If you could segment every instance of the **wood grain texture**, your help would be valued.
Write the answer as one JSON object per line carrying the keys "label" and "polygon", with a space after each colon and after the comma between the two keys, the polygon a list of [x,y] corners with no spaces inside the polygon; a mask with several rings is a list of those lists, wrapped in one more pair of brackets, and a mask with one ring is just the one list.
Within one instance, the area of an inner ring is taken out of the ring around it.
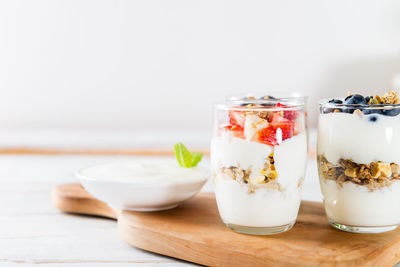
{"label": "wood grain texture", "polygon": [[266,236],[253,236],[235,233],[224,226],[219,217],[214,197],[212,193],[203,193],[184,203],[176,209],[165,211],[146,213],[124,211],[120,213],[114,212],[103,203],[94,199],[78,185],[69,185],[56,188],[53,192],[53,200],[59,209],[69,212],[110,217],[118,216],[118,230],[121,238],[133,246],[154,252],[210,266],[392,266],[400,260],[400,230],[379,234],[356,234],[339,231],[329,226],[321,203],[303,201],[296,225],[288,232],[276,235]]}
{"label": "wood grain texture", "polygon": [[53,206],[60,210],[64,211],[64,212],[80,214],[98,216],[116,219],[118,211],[112,209],[105,203],[96,199],[86,192],[82,186],[78,184],[66,184],[54,188],[52,191],[52,198]]}

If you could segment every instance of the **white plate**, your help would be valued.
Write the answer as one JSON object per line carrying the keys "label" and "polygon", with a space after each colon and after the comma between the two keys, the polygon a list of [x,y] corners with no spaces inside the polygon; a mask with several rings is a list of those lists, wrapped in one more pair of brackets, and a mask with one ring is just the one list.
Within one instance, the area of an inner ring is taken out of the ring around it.
{"label": "white plate", "polygon": [[[130,169],[139,164],[152,164],[155,166],[164,162],[172,162],[170,161],[161,161],[150,160],[146,161],[140,161],[118,162],[98,165],[83,169],[76,172],[76,176],[80,179],[81,183],[88,192],[96,198],[106,203],[113,208],[121,210],[146,211],[156,211],[170,209],[175,207],[180,203],[196,195],[201,189],[208,179],[209,173],[203,168],[198,166],[194,168],[182,170],[184,173],[195,174],[192,178],[185,179],[173,177],[174,173],[168,178],[168,172],[162,174],[166,177],[159,181],[149,180],[145,177],[135,181],[128,178]],[[111,167],[112,171],[107,171]]]}

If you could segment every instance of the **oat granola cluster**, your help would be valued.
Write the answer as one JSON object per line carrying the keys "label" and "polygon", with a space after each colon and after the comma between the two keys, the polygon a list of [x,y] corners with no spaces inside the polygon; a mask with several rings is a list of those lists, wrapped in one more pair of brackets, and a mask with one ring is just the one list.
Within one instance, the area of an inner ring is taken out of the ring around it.
{"label": "oat granola cluster", "polygon": [[232,166],[228,167],[222,167],[220,172],[226,175],[232,179],[238,181],[239,183],[243,183],[248,184],[249,182],[250,177],[251,173],[251,169],[243,169],[239,167],[235,166]]}
{"label": "oat granola cluster", "polygon": [[[271,153],[266,160],[264,167],[260,172],[260,174],[256,179],[255,183],[260,184],[264,184],[276,180],[278,177],[274,164],[274,160],[273,153]],[[228,167],[222,167],[220,171],[232,179],[238,181],[239,183],[243,183],[247,184],[250,183],[251,168],[243,169],[237,166],[232,166]]]}
{"label": "oat granola cluster", "polygon": [[318,156],[319,173],[326,179],[333,180],[337,182],[341,186],[346,182],[351,182],[358,185],[367,186],[370,191],[391,185],[394,180],[400,180],[400,165],[393,163],[387,163],[378,161],[367,164],[360,164],[348,159],[340,159],[338,164],[332,164],[323,156]]}
{"label": "oat granola cluster", "polygon": [[373,105],[392,104],[400,104],[400,100],[397,93],[394,91],[389,91],[382,97],[381,97],[378,95],[372,96],[374,97],[369,97],[367,104],[369,105]]}
{"label": "oat granola cluster", "polygon": [[280,189],[280,185],[276,181],[278,175],[274,165],[274,160],[273,153],[271,153],[266,160],[264,167],[260,172],[260,175],[253,181],[250,180],[250,176],[252,172],[251,168],[245,169],[238,166],[222,167],[219,171],[231,179],[236,181],[240,183],[247,184],[249,185],[249,192],[253,193],[255,189],[260,186],[267,185],[268,183],[268,187]]}

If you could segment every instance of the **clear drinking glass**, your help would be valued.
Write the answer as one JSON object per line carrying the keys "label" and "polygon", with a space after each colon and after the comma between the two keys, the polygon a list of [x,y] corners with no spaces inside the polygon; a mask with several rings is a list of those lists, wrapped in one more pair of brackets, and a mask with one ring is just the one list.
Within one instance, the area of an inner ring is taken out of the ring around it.
{"label": "clear drinking glass", "polygon": [[317,158],[321,190],[324,197],[324,205],[329,222],[338,229],[351,232],[366,233],[378,233],[393,230],[400,224],[400,177],[399,173],[400,155],[400,104],[366,106],[343,104],[336,104],[323,100],[320,104],[320,114],[319,118]]}
{"label": "clear drinking glass", "polygon": [[274,98],[269,96],[256,98],[252,96],[248,97],[230,98],[227,103],[216,107],[215,122],[215,131],[211,146],[211,154],[212,172],[217,204],[222,221],[231,229],[240,233],[264,235],[278,233],[288,230],[295,224],[301,200],[301,189],[304,178],[307,159],[307,144],[306,121],[304,109],[305,103],[305,98],[299,97]]}

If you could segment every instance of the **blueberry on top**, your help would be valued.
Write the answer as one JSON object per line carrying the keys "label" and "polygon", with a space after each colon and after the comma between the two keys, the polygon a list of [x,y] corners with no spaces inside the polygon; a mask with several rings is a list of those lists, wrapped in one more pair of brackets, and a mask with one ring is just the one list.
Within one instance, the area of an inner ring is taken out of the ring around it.
{"label": "blueberry on top", "polygon": [[252,103],[243,103],[239,105],[242,106],[246,106]]}
{"label": "blueberry on top", "polygon": [[368,96],[366,97],[365,98],[367,105],[372,98],[373,100],[373,96]]}
{"label": "blueberry on top", "polygon": [[337,104],[341,104],[344,102],[342,100],[334,99],[331,100],[327,102],[330,103]]}
{"label": "blueberry on top", "polygon": [[364,105],[366,104],[366,100],[362,95],[358,94],[353,94],[355,95],[351,95],[347,97],[346,96],[345,103],[346,104],[359,104]]}

